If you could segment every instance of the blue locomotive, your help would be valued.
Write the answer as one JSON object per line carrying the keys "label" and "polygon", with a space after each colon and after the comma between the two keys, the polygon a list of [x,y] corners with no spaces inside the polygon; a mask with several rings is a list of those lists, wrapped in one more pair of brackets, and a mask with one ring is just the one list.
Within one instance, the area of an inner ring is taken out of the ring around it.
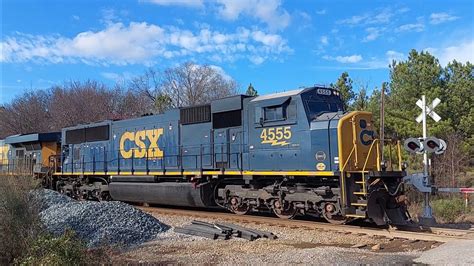
{"label": "blue locomotive", "polygon": [[311,87],[286,92],[254,97],[240,95],[214,100],[210,104],[173,109],[161,114],[126,120],[102,122],[65,128],[61,131],[61,151],[50,166],[54,171],[47,183],[59,191],[77,198],[104,200],[112,199],[121,201],[196,207],[220,206],[238,214],[245,214],[251,211],[271,210],[280,218],[291,218],[301,213],[321,216],[334,223],[344,223],[354,219],[369,219],[378,224],[404,224],[408,219],[404,199],[402,181],[405,174],[401,161],[399,144],[394,146],[394,162],[381,161],[381,141],[376,137],[371,113],[359,111],[345,112],[338,90],[322,87]]}

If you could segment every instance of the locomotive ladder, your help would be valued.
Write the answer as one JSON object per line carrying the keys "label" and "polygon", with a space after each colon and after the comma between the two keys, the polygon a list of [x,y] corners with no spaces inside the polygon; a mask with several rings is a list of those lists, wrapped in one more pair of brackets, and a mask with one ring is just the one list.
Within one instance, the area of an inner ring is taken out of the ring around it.
{"label": "locomotive ladder", "polygon": [[[355,214],[347,214],[346,216],[350,217],[359,218],[365,218],[365,213],[367,206],[368,186],[373,184],[367,184],[368,179],[367,174],[370,172],[367,170],[367,166],[372,153],[375,149],[376,157],[376,170],[381,172],[380,149],[380,139],[374,139],[370,147],[362,169],[363,170],[357,171],[350,171],[348,172],[356,174],[355,177],[361,177],[353,182],[361,187],[358,191],[354,191],[352,195],[356,195],[359,199],[355,202],[351,202],[349,196],[349,205],[357,208]],[[397,141],[397,152],[398,170],[402,170],[401,161],[401,154],[400,141]],[[389,154],[390,162],[390,166],[393,171],[392,152],[392,147],[390,144]],[[389,139],[384,139],[384,141],[392,141]],[[376,180],[371,183],[375,183],[378,181]],[[352,151],[351,154],[349,157],[352,155]],[[376,147],[374,150],[374,146]]]}

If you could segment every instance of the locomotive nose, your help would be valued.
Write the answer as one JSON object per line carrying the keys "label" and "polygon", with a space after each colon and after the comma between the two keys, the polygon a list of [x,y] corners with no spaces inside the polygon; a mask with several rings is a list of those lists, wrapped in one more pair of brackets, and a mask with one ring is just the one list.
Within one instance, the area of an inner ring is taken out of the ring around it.
{"label": "locomotive nose", "polygon": [[378,225],[384,225],[388,224],[399,225],[407,225],[410,223],[411,219],[407,211],[406,201],[406,197],[403,195],[396,197],[391,196],[386,190],[377,190],[370,193],[368,197],[368,203],[367,216]]}

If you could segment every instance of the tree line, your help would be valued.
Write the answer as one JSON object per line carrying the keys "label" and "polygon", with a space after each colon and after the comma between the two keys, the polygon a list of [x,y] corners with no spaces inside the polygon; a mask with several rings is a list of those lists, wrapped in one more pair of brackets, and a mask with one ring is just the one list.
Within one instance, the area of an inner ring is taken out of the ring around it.
{"label": "tree line", "polygon": [[112,88],[94,80],[67,82],[61,85],[54,86],[48,89],[29,91],[0,106],[0,138],[16,134],[58,131],[65,127],[81,124],[107,120],[115,120],[136,117],[151,113],[161,113],[170,108],[208,103],[212,100],[237,94],[237,83],[232,79],[224,75],[221,70],[214,67],[187,62],[181,65],[160,71],[151,69],[127,82],[117,82]]}

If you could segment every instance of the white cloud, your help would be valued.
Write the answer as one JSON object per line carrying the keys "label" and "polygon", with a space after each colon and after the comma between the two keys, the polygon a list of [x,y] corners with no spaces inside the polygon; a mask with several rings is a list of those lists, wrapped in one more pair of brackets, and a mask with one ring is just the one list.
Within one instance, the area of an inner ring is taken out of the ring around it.
{"label": "white cloud", "polygon": [[73,15],[72,18],[73,20],[78,21],[80,20],[80,17],[77,15]]}
{"label": "white cloud", "polygon": [[209,65],[209,67],[213,69],[218,73],[225,79],[229,81],[234,79],[229,75],[228,75],[222,67],[215,65]]}
{"label": "white cloud", "polygon": [[411,8],[404,7],[399,9],[398,8],[397,13],[401,14],[404,13],[405,13],[411,10],[409,9]]}
{"label": "white cloud", "polygon": [[324,15],[328,12],[327,11],[326,9],[320,9],[322,10],[317,10],[316,13],[318,15]]}
{"label": "white cloud", "polygon": [[324,46],[329,44],[328,37],[326,36],[322,36],[320,39],[321,44],[324,45]]}
{"label": "white cloud", "polygon": [[450,62],[454,60],[464,63],[469,62],[474,64],[474,39],[469,40],[459,41],[457,45],[452,45],[437,49],[433,48],[428,48],[424,50],[429,52],[434,55],[438,58],[442,66],[446,66]]}
{"label": "white cloud", "polygon": [[343,24],[351,26],[363,25],[376,24],[385,24],[391,21],[391,18],[396,15],[400,11],[393,11],[389,8],[383,8],[385,9],[380,9],[376,12],[368,12],[361,15],[355,15],[351,17],[337,21],[336,23],[339,24]]}
{"label": "white cloud", "polygon": [[406,56],[402,53],[392,50],[390,50],[386,52],[386,56],[389,64],[394,60],[398,62],[399,62],[405,59]]}
{"label": "white cloud", "polygon": [[365,42],[367,42],[372,41],[377,39],[385,29],[386,28],[368,27],[370,28],[366,28],[367,36],[362,40]]}
{"label": "white cloud", "polygon": [[334,59],[337,61],[343,63],[356,63],[362,60],[363,59],[361,55],[352,55],[350,56],[338,56]]}
{"label": "white cloud", "polygon": [[[173,27],[162,27],[153,24],[132,22],[127,26],[121,23],[110,23],[103,30],[82,32],[71,38],[57,35],[47,36],[23,34],[19,33],[15,35],[5,37],[0,43],[1,53],[0,62],[24,62],[31,61],[39,63],[76,63],[80,62],[88,64],[114,64],[118,65],[135,64],[151,64],[159,59],[166,59],[180,57],[198,56],[219,62],[246,59],[254,62],[278,59],[282,55],[293,52],[288,46],[287,41],[277,34],[272,34],[256,29],[239,28],[233,32],[224,32],[214,31],[207,27],[201,28],[195,31]],[[256,56],[263,59],[255,61]]]}
{"label": "white cloud", "polygon": [[189,7],[196,8],[200,8],[204,6],[204,1],[202,0],[142,0],[142,1],[151,3],[164,6],[170,6],[172,5]]}
{"label": "white cloud", "polygon": [[364,58],[360,55],[353,54],[355,55],[345,56],[338,56],[334,57],[328,56],[323,56],[323,59],[330,60],[334,60],[341,63],[355,63],[359,62]]}
{"label": "white cloud", "polygon": [[220,16],[225,19],[233,21],[239,18],[241,14],[253,17],[268,25],[272,29],[284,29],[290,24],[290,16],[286,10],[281,7],[281,0],[238,0],[240,1],[232,0],[217,0],[219,7],[218,7]]}
{"label": "white cloud", "polygon": [[440,24],[446,22],[453,21],[459,19],[459,17],[450,15],[450,14],[443,12],[439,13],[432,13],[430,16],[430,23],[436,25],[436,24]]}
{"label": "white cloud", "polygon": [[423,23],[419,22],[417,23],[405,24],[400,26],[395,29],[396,32],[420,32],[424,31],[425,27],[425,26]]}

